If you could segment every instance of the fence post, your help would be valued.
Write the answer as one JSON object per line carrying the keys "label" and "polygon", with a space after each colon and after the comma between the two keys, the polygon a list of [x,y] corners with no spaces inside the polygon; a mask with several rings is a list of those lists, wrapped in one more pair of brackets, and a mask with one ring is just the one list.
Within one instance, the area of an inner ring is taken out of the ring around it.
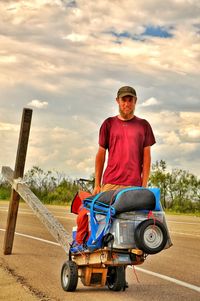
{"label": "fence post", "polygon": [[[21,124],[18,146],[15,165],[14,174],[14,179],[16,179],[20,177],[23,178],[26,156],[30,129],[32,116],[32,110],[27,108],[23,109]],[[16,224],[20,197],[18,193],[12,188],[10,204],[9,205],[9,209],[8,213],[7,224],[4,240],[4,254],[9,256],[12,252],[13,243]]]}

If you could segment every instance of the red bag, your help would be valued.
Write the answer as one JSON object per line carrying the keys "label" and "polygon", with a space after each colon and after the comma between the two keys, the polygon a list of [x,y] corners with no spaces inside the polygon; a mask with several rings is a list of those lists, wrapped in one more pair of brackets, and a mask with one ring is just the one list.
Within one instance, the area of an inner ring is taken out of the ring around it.
{"label": "red bag", "polygon": [[78,191],[75,196],[72,202],[71,207],[71,213],[78,214],[80,210],[81,209],[83,204],[82,201],[86,198],[92,195],[91,194],[91,193],[84,191]]}

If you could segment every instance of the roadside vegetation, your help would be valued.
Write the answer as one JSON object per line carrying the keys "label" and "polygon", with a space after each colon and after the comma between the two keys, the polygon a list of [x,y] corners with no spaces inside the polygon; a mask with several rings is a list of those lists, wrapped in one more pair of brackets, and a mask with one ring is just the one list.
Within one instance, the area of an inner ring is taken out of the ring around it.
{"label": "roadside vegetation", "polygon": [[183,213],[191,213],[200,214],[200,181],[196,176],[189,172],[184,170],[178,169],[173,169],[171,172],[167,171],[167,165],[165,161],[161,160],[156,162],[152,167],[151,175],[149,181],[149,187],[159,187],[161,190],[161,201],[164,209],[170,212]]}
{"label": "roadside vegetation", "polygon": [[[162,160],[153,164],[151,174],[149,181],[149,187],[159,187],[161,190],[161,201],[164,208],[168,212],[200,214],[200,180],[194,175],[187,171],[179,169],[173,169],[172,171],[168,171],[166,162]],[[52,171],[43,171],[39,166],[35,166],[25,174],[24,180],[30,188],[44,204],[63,204],[70,205],[75,195],[78,190],[84,190],[91,191],[94,180],[93,176],[88,180],[81,179],[77,180],[71,179],[64,174]],[[5,179],[0,174],[0,200],[4,200],[9,199],[11,191],[10,185],[6,183]]]}

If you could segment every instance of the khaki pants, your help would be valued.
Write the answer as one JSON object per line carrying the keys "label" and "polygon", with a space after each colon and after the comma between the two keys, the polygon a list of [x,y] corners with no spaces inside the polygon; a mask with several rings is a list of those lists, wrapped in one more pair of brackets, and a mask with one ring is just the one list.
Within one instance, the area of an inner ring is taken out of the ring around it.
{"label": "khaki pants", "polygon": [[115,190],[124,188],[133,187],[131,186],[118,185],[114,184],[103,184],[101,188],[101,192],[103,192],[111,190]]}

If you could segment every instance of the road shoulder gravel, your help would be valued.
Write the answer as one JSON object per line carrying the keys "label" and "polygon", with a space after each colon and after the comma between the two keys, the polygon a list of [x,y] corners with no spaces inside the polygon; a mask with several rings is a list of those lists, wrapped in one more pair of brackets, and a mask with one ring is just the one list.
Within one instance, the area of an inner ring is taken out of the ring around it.
{"label": "road shoulder gravel", "polygon": [[0,259],[0,300],[13,301],[45,301],[49,300],[48,298],[41,296],[37,296],[32,290],[32,289],[27,286],[26,285],[23,278],[18,276],[11,270],[6,266],[1,257]]}

